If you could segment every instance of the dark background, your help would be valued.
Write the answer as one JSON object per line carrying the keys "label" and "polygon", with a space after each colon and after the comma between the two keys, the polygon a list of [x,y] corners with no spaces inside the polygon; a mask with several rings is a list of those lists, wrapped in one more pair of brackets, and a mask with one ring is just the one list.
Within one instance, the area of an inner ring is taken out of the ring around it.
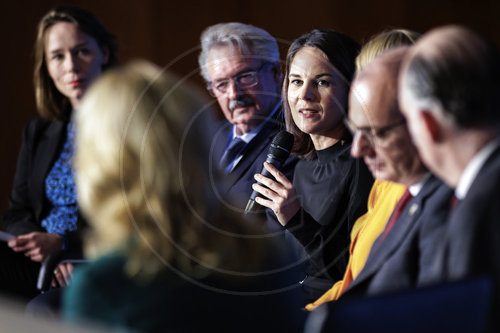
{"label": "dark background", "polygon": [[330,28],[344,32],[362,43],[381,30],[399,27],[424,32],[433,27],[451,23],[464,24],[482,33],[500,46],[500,4],[499,0],[451,1],[381,0],[377,1],[357,0],[292,0],[279,2],[270,0],[223,0],[198,2],[190,1],[147,0],[135,1],[129,0],[43,1],[29,0],[7,1],[3,0],[0,6],[1,70],[1,123],[0,212],[6,209],[21,141],[22,130],[27,121],[36,115],[32,81],[33,56],[32,49],[34,43],[37,21],[52,7],[59,4],[72,4],[86,8],[98,16],[109,30],[118,36],[119,56],[122,62],[137,58],[146,58],[161,66],[165,66],[183,77],[189,76],[191,81],[202,85],[197,66],[197,55],[199,51],[199,35],[205,27],[219,22],[238,21],[255,25],[265,29],[279,40],[283,60],[290,41],[315,28]]}

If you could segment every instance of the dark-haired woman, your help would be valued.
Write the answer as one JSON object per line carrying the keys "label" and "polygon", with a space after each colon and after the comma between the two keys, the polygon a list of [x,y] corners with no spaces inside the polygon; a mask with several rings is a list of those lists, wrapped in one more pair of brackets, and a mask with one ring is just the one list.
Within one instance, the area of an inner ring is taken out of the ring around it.
{"label": "dark-haired woman", "polygon": [[265,165],[277,181],[258,175],[254,178],[266,187],[254,183],[254,189],[266,198],[257,198],[256,202],[273,210],[281,224],[293,234],[304,247],[309,257],[306,266],[306,276],[303,285],[309,299],[314,300],[330,287],[336,281],[342,278],[347,263],[351,229],[356,219],[366,211],[368,195],[374,180],[363,162],[350,157],[351,137],[342,121],[346,113],[349,88],[355,69],[355,59],[359,51],[359,45],[346,35],[330,30],[315,30],[294,41],[288,52],[283,92],[287,130],[295,136],[295,144],[293,150],[301,159],[296,166],[293,183],[270,165]]}

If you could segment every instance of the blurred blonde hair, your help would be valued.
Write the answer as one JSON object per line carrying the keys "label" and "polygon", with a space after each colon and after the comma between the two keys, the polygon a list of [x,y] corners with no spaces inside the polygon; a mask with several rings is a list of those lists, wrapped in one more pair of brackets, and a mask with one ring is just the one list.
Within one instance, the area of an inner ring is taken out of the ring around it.
{"label": "blurred blonde hair", "polygon": [[[87,254],[92,257],[111,251],[122,251],[126,258],[126,273],[132,277],[153,278],[163,269],[173,263],[185,273],[206,275],[208,271],[239,262],[243,256],[248,259],[245,263],[252,267],[253,254],[258,256],[258,250],[249,248],[249,241],[220,233],[212,227],[216,224],[220,227],[228,227],[233,233],[244,233],[246,228],[237,217],[223,209],[211,191],[213,179],[208,179],[206,170],[210,168],[207,155],[210,138],[200,128],[189,130],[190,122],[200,110],[205,117],[213,112],[205,107],[209,105],[196,89],[150,63],[141,60],[118,70],[111,70],[103,75],[86,94],[76,115],[77,145],[75,160],[79,204],[94,229],[88,239]],[[208,118],[201,123],[204,129],[209,128],[212,120]]]}
{"label": "blurred blonde hair", "polygon": [[374,36],[365,44],[363,46],[359,54],[356,59],[356,68],[357,72],[361,71],[368,63],[384,52],[394,47],[406,45],[413,45],[420,36],[420,33],[404,29],[394,29],[392,30],[384,31]]}

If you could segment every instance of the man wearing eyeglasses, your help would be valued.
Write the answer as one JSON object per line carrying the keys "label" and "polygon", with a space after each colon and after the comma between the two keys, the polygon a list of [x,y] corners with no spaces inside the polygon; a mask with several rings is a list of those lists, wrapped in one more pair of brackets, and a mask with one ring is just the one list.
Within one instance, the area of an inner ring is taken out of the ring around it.
{"label": "man wearing eyeglasses", "polygon": [[[276,40],[264,30],[250,25],[235,22],[218,24],[207,28],[201,35],[201,52],[199,56],[199,64],[209,92],[217,101],[226,119],[221,125],[220,130],[214,139],[215,161],[228,176],[228,180],[225,196],[239,199],[241,206],[237,207],[243,212],[246,202],[251,194],[254,174],[260,172],[272,139],[284,127],[281,112],[281,78],[279,52]],[[281,170],[288,177],[292,177],[296,159],[290,157]],[[277,221],[273,227],[278,227]]]}
{"label": "man wearing eyeglasses", "polygon": [[440,273],[431,265],[448,213],[452,190],[429,172],[422,162],[412,141],[403,115],[399,109],[397,99],[397,79],[402,60],[409,48],[405,47],[390,51],[378,57],[357,75],[351,87],[348,118],[344,121],[353,134],[351,153],[354,157],[362,157],[375,178],[402,184],[408,187],[394,210],[383,231],[373,244],[368,258],[363,269],[340,298],[386,293],[408,289],[438,281]]}

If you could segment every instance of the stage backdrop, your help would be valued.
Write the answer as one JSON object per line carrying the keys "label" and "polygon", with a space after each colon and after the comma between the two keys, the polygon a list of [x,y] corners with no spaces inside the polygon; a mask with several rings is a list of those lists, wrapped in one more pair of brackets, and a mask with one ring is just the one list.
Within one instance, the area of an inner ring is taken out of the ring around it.
{"label": "stage backdrop", "polygon": [[451,23],[458,23],[470,26],[500,44],[499,2],[494,0],[447,0],[443,1],[387,0],[370,1],[366,0],[336,0],[304,1],[290,0],[283,2],[264,0],[221,0],[215,1],[111,0],[60,1],[46,0],[13,0],[0,2],[0,35],[2,48],[0,52],[2,73],[0,82],[2,119],[1,123],[0,212],[6,209],[15,169],[17,156],[20,147],[22,130],[27,121],[36,115],[32,82],[33,54],[32,50],[37,22],[46,11],[58,4],[71,4],[81,6],[95,13],[110,31],[117,35],[120,59],[125,62],[135,58],[146,58],[162,66],[166,66],[179,75],[202,86],[197,66],[197,56],[199,49],[199,34],[207,26],[218,22],[239,21],[265,28],[279,40],[283,60],[290,41],[302,34],[316,28],[329,28],[345,32],[362,43],[372,35],[382,30],[397,27],[402,27],[424,32],[435,26]]}

